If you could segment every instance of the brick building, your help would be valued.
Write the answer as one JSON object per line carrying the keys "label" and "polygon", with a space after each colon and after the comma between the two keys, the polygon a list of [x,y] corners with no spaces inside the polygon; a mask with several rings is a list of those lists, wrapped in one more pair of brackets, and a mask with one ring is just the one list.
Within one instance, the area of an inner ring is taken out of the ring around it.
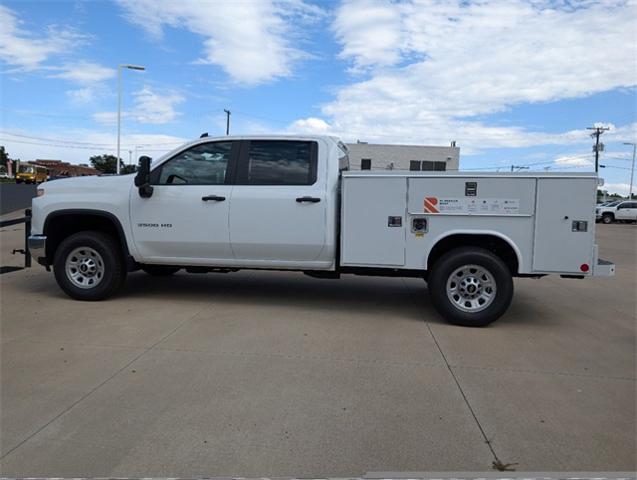
{"label": "brick building", "polygon": [[50,177],[63,176],[73,177],[77,176],[100,175],[101,171],[86,165],[78,165],[72,164],[58,160],[36,159],[32,163],[46,167],[48,169],[48,173]]}

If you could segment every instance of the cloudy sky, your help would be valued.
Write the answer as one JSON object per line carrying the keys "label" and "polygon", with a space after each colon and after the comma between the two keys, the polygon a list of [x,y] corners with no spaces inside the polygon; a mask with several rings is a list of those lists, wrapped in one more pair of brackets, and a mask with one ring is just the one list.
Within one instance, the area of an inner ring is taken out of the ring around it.
{"label": "cloudy sky", "polygon": [[538,169],[581,171],[592,170],[592,141],[586,127],[602,124],[611,128],[602,138],[606,146],[601,163],[608,167],[601,171],[612,191],[627,192],[632,150],[622,142],[637,142],[637,5],[635,1],[543,0],[517,1],[390,1],[228,0],[2,1],[0,8],[0,62],[2,70],[0,142],[12,156],[27,160],[50,157],[84,164],[92,154],[115,152],[118,63],[144,64],[146,72],[124,71],[122,155],[125,161],[136,154],[156,156],[205,131],[213,135],[225,133],[225,109],[232,110],[232,133],[323,133],[341,136],[345,141],[446,145],[454,139],[461,148],[461,169],[509,169],[512,164]]}

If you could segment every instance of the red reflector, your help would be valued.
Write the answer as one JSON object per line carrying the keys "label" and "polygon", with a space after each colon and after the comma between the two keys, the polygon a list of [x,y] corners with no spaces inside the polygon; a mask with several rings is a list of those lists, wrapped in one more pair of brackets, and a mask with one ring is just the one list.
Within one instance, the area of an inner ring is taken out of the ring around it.
{"label": "red reflector", "polygon": [[589,265],[587,264],[583,264],[580,266],[580,270],[583,272],[588,272],[589,270]]}

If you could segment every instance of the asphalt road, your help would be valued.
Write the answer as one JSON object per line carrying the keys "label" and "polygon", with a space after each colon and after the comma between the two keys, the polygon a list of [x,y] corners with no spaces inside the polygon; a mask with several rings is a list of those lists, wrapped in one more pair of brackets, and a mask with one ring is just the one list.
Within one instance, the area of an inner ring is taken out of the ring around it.
{"label": "asphalt road", "polygon": [[[468,329],[444,324],[430,306],[424,281],[347,277],[339,281],[312,279],[296,273],[260,272],[197,275],[181,273],[172,278],[152,278],[140,272],[130,275],[125,290],[114,299],[98,303],[77,302],[65,297],[42,267],[0,275],[1,299],[0,338],[0,474],[6,476],[134,476],[357,476],[376,471],[489,471],[496,460],[520,471],[632,471],[636,470],[636,226],[628,225],[599,226],[597,235],[602,256],[618,264],[615,279],[568,280],[553,278],[516,280],[516,294],[510,313],[487,329]],[[0,232],[1,264],[21,262],[5,252],[20,245],[22,231],[13,227]]]}

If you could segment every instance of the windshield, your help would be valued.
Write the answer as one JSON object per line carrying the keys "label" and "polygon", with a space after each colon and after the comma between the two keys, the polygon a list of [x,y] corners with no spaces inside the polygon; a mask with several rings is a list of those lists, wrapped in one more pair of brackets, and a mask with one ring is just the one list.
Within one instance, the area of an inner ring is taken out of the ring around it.
{"label": "windshield", "polygon": [[21,173],[34,173],[34,168],[33,166],[25,165],[20,165],[18,171]]}

